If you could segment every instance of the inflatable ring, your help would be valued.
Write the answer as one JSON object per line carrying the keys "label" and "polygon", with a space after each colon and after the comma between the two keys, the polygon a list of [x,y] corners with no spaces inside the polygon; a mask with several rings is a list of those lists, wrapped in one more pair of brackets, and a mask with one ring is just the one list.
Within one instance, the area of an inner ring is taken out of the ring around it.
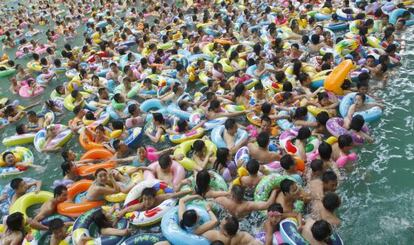
{"label": "inflatable ring", "polygon": [[[176,199],[168,199],[163,202],[155,208],[145,211],[136,211],[129,213],[127,213],[125,217],[132,220],[131,223],[137,226],[147,226],[152,225],[158,223],[165,214],[176,205],[177,201]],[[155,179],[150,180],[145,180],[137,184],[128,194],[125,200],[124,205],[125,207],[139,203],[138,199],[141,195],[143,190],[146,188],[154,188],[157,190],[157,194],[168,193],[172,193],[173,189],[169,187],[166,183]]]}
{"label": "inflatable ring", "polygon": [[121,243],[120,245],[150,245],[155,244],[162,241],[166,241],[165,240],[161,234],[149,233],[139,233],[135,235],[130,237]]}
{"label": "inflatable ring", "polygon": [[[219,148],[226,148],[227,146],[225,142],[224,143],[223,134],[225,129],[224,125],[223,125],[216,127],[212,130],[211,135],[211,139],[214,144]],[[236,139],[235,144],[236,145],[245,140],[248,138],[248,134],[245,130],[238,128],[237,131],[235,138]]]}
{"label": "inflatable ring", "polygon": [[34,143],[35,147],[38,152],[42,152],[45,147],[49,149],[55,148],[57,147],[61,147],[67,143],[71,138],[73,134],[71,130],[67,126],[60,124],[53,124],[48,126],[48,127],[55,126],[53,127],[58,127],[59,132],[55,138],[50,141],[49,142],[47,146],[45,146],[47,133],[45,128],[37,132],[34,139]]}
{"label": "inflatable ring", "polygon": [[[97,212],[101,210],[101,208],[95,208],[84,213],[75,221],[73,227],[72,239],[75,244],[80,244],[81,239],[85,237],[92,237],[89,231],[93,223],[93,215]],[[89,241],[85,244],[90,245],[108,245],[117,244],[121,242],[124,238],[123,236],[102,236],[95,238],[93,241]],[[128,221],[125,219],[120,219],[116,224],[114,228],[119,229],[125,229],[128,225]]]}
{"label": "inflatable ring", "polygon": [[[376,106],[364,111],[355,112],[354,115],[360,115],[364,117],[365,122],[373,122],[379,120],[383,113],[381,108]],[[342,117],[344,118],[347,116],[349,108],[354,102],[355,97],[357,92],[353,92],[346,95],[341,101],[339,107],[339,111]],[[374,102],[376,101],[372,98],[368,96],[366,96],[366,103]]]}
{"label": "inflatable ring", "polygon": [[[193,140],[185,141],[178,146],[174,152],[174,157],[176,158],[181,155],[185,156],[182,160],[178,161],[186,170],[191,171],[196,167],[197,163],[193,160],[191,158],[187,157],[188,152],[191,150],[193,143],[198,139]],[[208,140],[203,140],[207,149],[208,152],[214,152],[214,156],[216,153],[217,149],[216,145],[212,142]]]}
{"label": "inflatable ring", "polygon": [[[200,245],[207,245],[211,243],[204,237],[196,235],[188,232],[181,228],[179,224],[178,212],[178,208],[176,207],[165,214],[161,222],[161,230],[163,235],[167,240],[173,244],[191,245],[195,244]],[[203,208],[197,205],[191,205],[187,205],[187,210],[191,209],[196,211],[197,215],[199,219],[197,221],[199,225],[203,224],[209,221],[210,217],[207,211]]]}
{"label": "inflatable ring", "polygon": [[[327,121],[326,126],[327,129],[333,136],[338,137],[345,134],[349,134],[352,136],[354,144],[358,145],[362,145],[364,142],[364,138],[360,136],[353,132],[348,131],[347,129],[343,128],[344,122],[343,118],[335,117],[331,118]],[[362,128],[363,133],[369,133],[369,129],[365,124]]]}
{"label": "inflatable ring", "polygon": [[[287,130],[282,133],[279,138],[280,144],[283,148],[288,154],[296,155],[298,154],[298,150],[296,146],[292,143],[292,139],[296,137],[297,135],[297,131],[293,130]],[[318,138],[314,136],[312,136],[307,139],[307,143],[305,147],[306,155],[309,155],[314,153],[318,149],[320,142]]]}
{"label": "inflatable ring", "polygon": [[[125,199],[127,195],[127,194],[121,192],[119,193],[118,193],[110,195],[106,195],[105,198],[106,201],[114,203],[123,202]],[[140,172],[135,172],[130,176],[133,183],[137,183],[143,180],[144,178],[142,171],[138,171]],[[116,169],[123,174],[124,174],[131,171],[131,169],[135,169],[135,167],[131,166],[124,166],[120,167],[117,167]]]}
{"label": "inflatable ring", "polygon": [[41,204],[53,199],[53,195],[51,192],[43,191],[39,191],[38,193],[35,192],[31,192],[27,193],[20,197],[11,205],[9,213],[11,214],[16,212],[20,212],[21,213],[26,217],[27,217],[27,209],[32,206],[37,204]]}
{"label": "inflatable ring", "polygon": [[192,130],[186,133],[176,134],[170,134],[169,137],[170,141],[175,144],[183,143],[184,142],[190,140],[197,139],[203,136],[205,130],[202,128],[198,128],[194,130]]}
{"label": "inflatable ring", "polygon": [[58,213],[70,217],[78,217],[89,210],[103,205],[105,201],[90,201],[84,200],[80,203],[75,203],[74,200],[77,195],[88,190],[88,188],[92,185],[93,181],[91,180],[81,180],[72,184],[68,189],[68,198],[66,202],[60,203],[58,204],[57,209]]}
{"label": "inflatable ring", "polygon": [[113,156],[112,152],[106,149],[95,148],[97,149],[92,149],[83,154],[80,160],[83,160],[90,159],[91,161],[96,160],[100,160],[104,161],[104,162],[91,165],[78,166],[76,170],[79,176],[86,176],[93,175],[97,169],[102,168],[107,169],[111,169],[116,167],[116,163],[110,160]]}
{"label": "inflatable ring", "polygon": [[[3,139],[2,143],[7,147],[18,145],[28,144],[33,143],[34,138],[36,133],[25,133],[27,134],[23,134],[6,137]],[[0,164],[1,166],[1,162]]]}

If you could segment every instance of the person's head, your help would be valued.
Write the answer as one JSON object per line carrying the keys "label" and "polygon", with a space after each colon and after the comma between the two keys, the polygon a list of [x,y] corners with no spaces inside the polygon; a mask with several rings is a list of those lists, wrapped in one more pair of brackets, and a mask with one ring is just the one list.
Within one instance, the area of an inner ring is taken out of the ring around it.
{"label": "person's head", "polygon": [[20,212],[17,212],[13,213],[8,216],[7,217],[6,221],[7,229],[11,231],[22,231],[24,227],[24,217],[22,213]]}
{"label": "person's head", "polygon": [[273,203],[268,207],[267,212],[268,218],[273,226],[277,226],[277,225],[283,218],[282,213],[283,215],[283,208],[281,204],[277,203]]}
{"label": "person's head", "polygon": [[27,117],[29,122],[37,122],[38,118],[37,117],[36,112],[32,111],[28,111],[27,113]]}
{"label": "person's head", "polygon": [[[369,84],[367,80],[359,80],[357,83],[357,87],[358,93],[367,94],[369,90]],[[364,74],[369,74],[364,72],[359,75]],[[368,79],[369,81],[369,78]]]}
{"label": "person's head", "polygon": [[26,182],[21,178],[13,178],[10,183],[10,187],[17,193],[22,194],[20,193],[24,193],[28,190],[28,186]]}
{"label": "person's head", "polygon": [[203,153],[205,148],[205,144],[203,140],[198,140],[194,141],[194,142],[192,146],[192,150],[193,149],[195,153]]}
{"label": "person's head", "polygon": [[269,133],[265,132],[261,132],[257,137],[257,140],[256,138],[259,147],[263,148],[267,148],[269,144],[270,140],[270,138]]}
{"label": "person's head", "polygon": [[63,221],[59,218],[54,218],[56,219],[51,220],[48,227],[49,231],[55,235],[57,237],[61,238],[65,237],[67,233],[66,232],[65,225]]}
{"label": "person's head", "polygon": [[15,164],[16,163],[16,159],[15,155],[11,152],[9,151],[5,151],[7,152],[4,152],[2,156],[2,160],[6,163],[7,166],[11,166]]}
{"label": "person's head", "polygon": [[26,125],[22,124],[20,124],[16,126],[16,132],[18,135],[25,134],[27,131]]}
{"label": "person's head", "polygon": [[180,223],[181,228],[190,227],[194,226],[197,222],[198,218],[197,212],[193,209],[189,209],[184,212],[181,220]]}
{"label": "person's head", "polygon": [[337,175],[333,171],[329,170],[323,173],[321,178],[323,183],[323,188],[325,192],[333,192],[335,191],[337,187],[338,181]]}
{"label": "person's head", "polygon": [[217,172],[219,170],[220,164],[221,166],[222,167],[227,167],[227,162],[231,160],[231,156],[230,152],[228,148],[218,148],[216,154],[216,160],[214,164],[214,168]]}
{"label": "person's head", "polygon": [[231,191],[232,198],[237,202],[242,202],[244,198],[244,187],[243,187],[239,185],[233,185]]}
{"label": "person's head", "polygon": [[61,168],[63,176],[67,176],[66,175],[71,173],[75,173],[75,168],[71,161],[66,161],[61,164]]}
{"label": "person's head", "polygon": [[290,154],[286,154],[280,158],[280,164],[284,170],[285,169],[287,171],[295,171],[295,160]]}
{"label": "person's head", "polygon": [[254,159],[251,159],[247,162],[246,167],[246,168],[249,173],[249,175],[257,175],[258,171],[259,171],[260,165],[258,161]]}
{"label": "person's head", "polygon": [[355,96],[355,103],[357,106],[361,106],[365,103],[366,99],[366,95],[362,93],[357,93]]}
{"label": "person's head", "polygon": [[54,188],[54,197],[58,203],[65,202],[68,196],[67,187],[63,185],[60,185]]}
{"label": "person's head", "polygon": [[166,154],[161,155],[159,158],[158,162],[161,169],[165,170],[169,170],[170,167],[172,163],[170,156],[168,153],[164,153]]}
{"label": "person's head", "polygon": [[318,220],[313,224],[311,228],[311,232],[315,240],[319,241],[321,242],[326,240],[330,237],[332,233],[332,229],[330,225],[327,221],[323,220]]}
{"label": "person's head", "polygon": [[284,196],[292,198],[295,198],[299,191],[299,188],[296,183],[292,180],[285,178],[287,179],[282,180],[280,184],[280,188]]}
{"label": "person's head", "polygon": [[150,207],[155,203],[156,191],[157,190],[152,187],[147,188],[143,189],[142,194],[142,201],[145,206],[149,208]]}
{"label": "person's head", "polygon": [[102,184],[106,183],[108,180],[108,174],[107,170],[103,168],[100,168],[95,171],[95,177],[96,181]]}
{"label": "person's head", "polygon": [[178,129],[177,131],[181,133],[185,132],[187,130],[188,126],[188,122],[184,119],[180,119],[177,123],[177,129]]}
{"label": "person's head", "polygon": [[318,176],[322,175],[324,169],[323,165],[324,165],[322,160],[318,159],[314,159],[316,160],[312,160],[310,164],[310,167],[312,171],[312,174]]}
{"label": "person's head", "polygon": [[349,125],[350,129],[354,130],[358,132],[362,129],[365,123],[365,121],[362,115],[355,115],[351,120],[350,127]]}
{"label": "person's head", "polygon": [[165,120],[162,114],[160,113],[153,113],[153,117],[154,121],[155,124],[160,125],[165,123]]}
{"label": "person's head", "polygon": [[307,127],[301,127],[298,132],[298,136],[297,134],[296,139],[300,140],[304,140],[308,139],[311,135],[311,132],[309,128]]}
{"label": "person's head", "polygon": [[269,116],[264,115],[261,117],[261,121],[260,128],[262,132],[269,132],[271,129],[272,125],[272,121]]}
{"label": "person's head", "polygon": [[316,121],[318,122],[319,126],[326,126],[326,123],[329,119],[329,114],[325,111],[321,111],[323,112],[318,113],[316,117]]}
{"label": "person's head", "polygon": [[304,119],[307,115],[308,112],[307,107],[299,107],[295,110],[294,117],[296,120],[300,120]]}
{"label": "person's head", "polygon": [[341,201],[339,196],[336,193],[332,192],[326,192],[324,196],[322,202],[323,205],[325,209],[331,212],[333,212],[341,205]]}
{"label": "person's head", "polygon": [[236,119],[230,118],[226,120],[224,124],[226,130],[228,134],[233,135],[235,135],[237,132],[237,128],[238,130],[237,124],[235,120]]}
{"label": "person's head", "polygon": [[61,154],[61,155],[65,162],[66,161],[74,161],[76,159],[76,155],[75,152],[74,152],[71,150],[64,150]]}
{"label": "person's head", "polygon": [[199,172],[198,172],[196,176],[196,189],[195,187],[196,194],[203,196],[205,195],[209,188],[209,184],[211,179],[209,172],[207,170],[203,170]]}
{"label": "person's head", "polygon": [[237,234],[239,227],[239,222],[237,218],[233,216],[228,216],[230,217],[226,217],[220,224],[220,228],[229,236],[232,237]]}
{"label": "person's head", "polygon": [[321,158],[321,159],[326,161],[330,160],[332,152],[332,147],[331,145],[324,141],[318,146],[318,152]]}
{"label": "person's head", "polygon": [[92,219],[94,223],[95,223],[99,230],[105,228],[113,227],[112,226],[110,220],[108,220],[108,217],[107,217],[102,209],[99,209],[92,214]]}
{"label": "person's head", "polygon": [[346,151],[350,150],[352,147],[353,141],[352,136],[348,134],[345,134],[338,137],[338,145],[341,150]]}

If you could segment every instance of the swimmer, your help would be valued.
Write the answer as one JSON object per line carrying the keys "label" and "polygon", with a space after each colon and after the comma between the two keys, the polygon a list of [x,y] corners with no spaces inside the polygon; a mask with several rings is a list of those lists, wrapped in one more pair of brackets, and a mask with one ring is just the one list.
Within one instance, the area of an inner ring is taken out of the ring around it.
{"label": "swimmer", "polygon": [[250,143],[247,145],[249,150],[250,157],[257,160],[260,164],[267,164],[271,162],[280,160],[280,155],[275,152],[268,151],[268,147],[270,142],[269,134],[266,132],[260,132],[256,139],[257,143]]}

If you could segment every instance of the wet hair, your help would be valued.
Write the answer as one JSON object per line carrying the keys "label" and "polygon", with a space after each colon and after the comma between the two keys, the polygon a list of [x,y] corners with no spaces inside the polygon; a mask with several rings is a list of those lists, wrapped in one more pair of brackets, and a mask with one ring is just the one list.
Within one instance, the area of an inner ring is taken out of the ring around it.
{"label": "wet hair", "polygon": [[353,142],[353,140],[351,136],[352,135],[346,134],[339,136],[338,139],[338,145],[340,149],[341,149],[345,147],[351,146]]}
{"label": "wet hair", "polygon": [[24,221],[24,217],[22,213],[20,212],[17,212],[13,213],[8,216],[7,217],[6,221],[7,229],[11,230],[12,231],[21,231],[23,227]]}
{"label": "wet hair", "polygon": [[220,107],[220,102],[218,100],[214,100],[210,102],[210,105],[208,109],[210,111],[214,110]]}
{"label": "wet hair", "polygon": [[285,154],[285,155],[281,157],[280,161],[280,165],[281,165],[283,169],[288,170],[295,166],[295,160],[291,155],[287,154]]}
{"label": "wet hair", "polygon": [[94,113],[92,111],[88,111],[85,115],[85,119],[90,120],[96,120]]}
{"label": "wet hair", "polygon": [[216,161],[215,161],[213,169],[217,171],[218,171],[219,167],[219,165],[222,165],[223,167],[227,167],[227,163],[228,157],[230,153],[228,148],[218,148],[217,150],[216,157]]}
{"label": "wet hair", "polygon": [[27,114],[27,116],[34,117],[32,116],[37,116],[36,113],[37,112],[32,111],[28,111]]}
{"label": "wet hair", "polygon": [[196,224],[198,216],[197,217],[197,212],[193,209],[188,209],[190,210],[186,210],[183,214],[183,216],[180,222],[180,227],[183,229],[185,229],[185,227],[191,227],[195,225],[193,224]]}
{"label": "wet hair", "polygon": [[147,187],[149,188],[144,188],[142,192],[142,196],[151,197],[155,197],[156,195],[156,189],[152,187]]}
{"label": "wet hair", "polygon": [[288,92],[292,92],[293,91],[293,87],[291,82],[290,82],[287,81],[283,83],[282,87],[282,91]]}
{"label": "wet hair", "polygon": [[195,152],[199,152],[203,150],[205,146],[205,144],[203,140],[198,140],[194,141],[194,142],[192,146],[192,148]]}
{"label": "wet hair", "polygon": [[311,132],[309,128],[307,127],[301,127],[298,132],[298,136],[297,134],[296,139],[300,140],[304,140],[308,139],[311,135]]}
{"label": "wet hair", "polygon": [[341,201],[339,197],[336,193],[332,192],[329,192],[325,194],[322,201],[324,208],[331,212],[333,212],[340,206],[341,202]]}
{"label": "wet hair", "polygon": [[63,226],[64,228],[64,223],[61,218],[56,218],[52,220],[49,223],[48,230],[53,233],[53,232],[58,230],[62,228]]}
{"label": "wet hair", "polygon": [[71,166],[71,162],[66,161],[61,164],[61,168],[63,176],[64,176],[68,173],[69,173]]}
{"label": "wet hair", "polygon": [[294,181],[286,178],[287,179],[282,180],[280,184],[280,188],[283,194],[286,194],[290,192],[291,185],[292,187],[295,183]]}
{"label": "wet hair", "polygon": [[100,172],[104,172],[107,173],[107,170],[103,168],[98,168],[95,172],[95,177],[97,177]]}
{"label": "wet hair", "polygon": [[306,107],[299,107],[295,110],[294,117],[296,119],[297,119],[305,117],[307,115],[308,111]]}
{"label": "wet hair", "polygon": [[327,121],[329,120],[329,114],[325,111],[321,111],[323,112],[318,113],[316,117],[316,121],[320,124],[325,126]]}
{"label": "wet hair", "polygon": [[185,132],[186,129],[188,125],[187,121],[183,119],[180,119],[177,123],[178,132],[182,133]]}
{"label": "wet hair", "polygon": [[260,166],[259,162],[258,161],[254,159],[251,159],[247,162],[246,167],[246,168],[250,175],[256,175],[258,173]]}
{"label": "wet hair", "polygon": [[310,169],[311,167],[312,172],[322,171],[323,169],[323,161],[319,159],[314,159],[316,160],[312,160],[310,164]]}
{"label": "wet hair", "polygon": [[313,34],[310,39],[312,44],[317,45],[315,44],[319,44],[320,40],[320,36],[316,34]]}
{"label": "wet hair", "polygon": [[269,133],[265,132],[261,132],[261,134],[260,132],[256,139],[259,146],[260,147],[264,148],[268,146],[270,139]]}
{"label": "wet hair", "polygon": [[239,222],[237,218],[233,216],[229,216],[231,217],[227,217],[226,220],[227,221],[225,225],[224,224],[224,229],[229,236],[233,236],[236,235],[239,228]]}
{"label": "wet hair", "polygon": [[153,120],[163,124],[164,122],[165,124],[165,120],[162,114],[160,113],[153,113]]}
{"label": "wet hair", "polygon": [[236,200],[238,201],[242,201],[244,197],[245,191],[244,187],[243,187],[239,185],[233,185],[231,189],[231,192]]}
{"label": "wet hair", "polygon": [[324,140],[318,147],[318,152],[322,160],[329,160],[331,158],[332,150],[332,146],[326,142]]}
{"label": "wet hair", "polygon": [[332,170],[328,170],[323,173],[321,178],[324,183],[330,182],[331,181],[337,181],[338,179],[337,175]]}
{"label": "wet hair", "polygon": [[160,156],[158,161],[159,165],[161,168],[162,169],[166,169],[171,166],[172,162],[171,161],[170,155],[167,153],[164,154]]}
{"label": "wet hair", "polygon": [[54,197],[60,196],[64,191],[67,191],[67,187],[63,185],[60,185],[54,188]]}
{"label": "wet hair", "polygon": [[311,230],[313,236],[315,240],[319,241],[323,241],[327,238],[332,234],[332,229],[330,225],[327,221],[323,220],[318,220],[312,225]]}
{"label": "wet hair", "polygon": [[243,83],[239,83],[239,85],[238,83],[234,89],[234,97],[236,98],[242,95],[245,90],[245,85]]}
{"label": "wet hair", "polygon": [[13,179],[12,179],[10,183],[10,187],[14,190],[16,190],[19,186],[22,181],[23,183],[23,179],[21,178],[15,178]]}
{"label": "wet hair", "polygon": [[218,240],[211,242],[211,244],[209,245],[224,245],[224,243],[222,241]]}
{"label": "wet hair", "polygon": [[196,176],[196,183],[195,190],[196,194],[203,196],[205,195],[209,188],[209,184],[211,179],[209,172],[207,170],[203,170],[199,172],[198,172]]}
{"label": "wet hair", "polygon": [[131,114],[137,110],[138,108],[139,107],[135,104],[130,104],[128,107],[128,112]]}
{"label": "wet hair", "polygon": [[115,120],[111,123],[114,130],[122,130],[124,129],[124,125],[123,121],[119,120]]}
{"label": "wet hair", "polygon": [[270,114],[272,107],[272,105],[270,103],[266,102],[261,105],[261,109],[262,113],[266,115]]}
{"label": "wet hair", "polygon": [[99,229],[100,230],[104,228],[112,227],[111,223],[106,217],[104,214],[102,209],[99,209],[92,214],[92,219],[96,225]]}
{"label": "wet hair", "polygon": [[358,132],[362,129],[365,123],[365,121],[362,115],[356,115],[352,117],[351,122],[349,127],[354,130]]}
{"label": "wet hair", "polygon": [[274,203],[270,205],[267,210],[269,212],[274,211],[272,212],[276,211],[282,213],[283,213],[283,206],[279,203]]}
{"label": "wet hair", "polygon": [[20,135],[25,133],[24,126],[26,125],[22,124],[20,124],[16,126],[16,130],[15,128],[17,134]]}
{"label": "wet hair", "polygon": [[236,126],[236,122],[235,119],[231,118],[230,118],[226,120],[224,124],[226,130],[230,130],[231,129],[235,126]]}

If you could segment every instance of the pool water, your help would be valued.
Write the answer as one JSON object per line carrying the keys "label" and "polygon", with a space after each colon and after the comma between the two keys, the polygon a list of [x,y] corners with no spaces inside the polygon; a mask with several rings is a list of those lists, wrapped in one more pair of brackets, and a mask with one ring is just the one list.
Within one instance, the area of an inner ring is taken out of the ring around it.
{"label": "pool water", "polygon": [[[377,123],[372,125],[372,132],[376,142],[358,149],[360,159],[357,165],[340,187],[339,192],[342,199],[342,205],[339,211],[340,216],[343,222],[339,232],[346,244],[411,244],[414,239],[414,204],[414,183],[412,179],[414,172],[414,72],[414,39],[407,33],[413,33],[412,29],[406,31],[407,45],[403,57],[403,66],[392,71],[389,75],[389,83],[387,89],[374,93],[377,97],[382,98],[386,106],[385,112],[381,120]],[[32,145],[25,145],[35,153],[35,164],[43,166],[42,169],[30,169],[19,176],[30,177],[43,180],[43,190],[49,190],[54,180],[62,177],[60,166],[62,159],[58,153],[46,154],[37,152]],[[57,85],[68,80],[63,76],[49,84],[45,92],[40,97],[25,100],[9,92],[9,83],[7,79],[0,79],[0,97],[6,96],[12,99],[19,99],[22,105],[28,105],[48,98],[51,91]],[[82,151],[79,145],[77,137],[73,137],[65,147],[77,151],[80,157]],[[11,125],[0,131],[2,138],[15,134],[15,125]],[[58,119],[59,123],[65,124],[74,115],[70,112],[66,112],[64,116]],[[0,185],[2,186],[10,182],[13,177],[0,178]],[[71,42],[72,47],[82,44],[82,38],[77,38]],[[13,59],[16,49],[7,51]],[[65,42],[61,38],[57,43],[61,47]],[[46,31],[47,26],[36,27]],[[0,152],[5,150],[4,146],[0,145]],[[28,62],[24,58],[17,63]],[[159,232],[159,228],[154,228],[150,230]],[[39,111],[41,107],[37,106],[34,110]],[[78,33],[82,35],[83,30],[79,29]],[[257,226],[252,230],[257,233]]]}

